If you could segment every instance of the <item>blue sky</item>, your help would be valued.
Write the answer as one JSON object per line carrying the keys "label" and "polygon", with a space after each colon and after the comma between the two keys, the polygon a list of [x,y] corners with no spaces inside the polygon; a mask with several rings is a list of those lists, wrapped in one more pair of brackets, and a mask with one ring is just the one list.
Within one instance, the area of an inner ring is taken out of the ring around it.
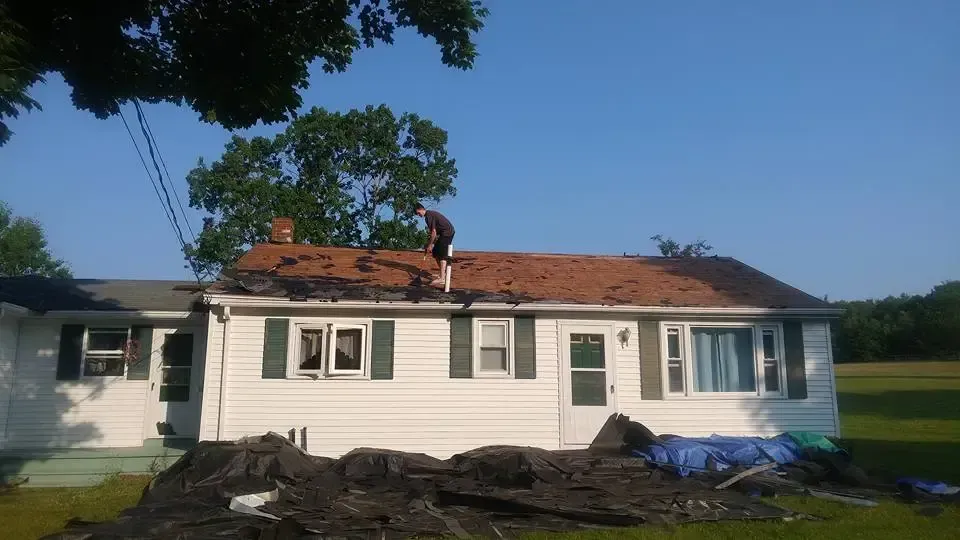
{"label": "blue sky", "polygon": [[[474,70],[465,72],[442,66],[437,46],[411,33],[401,33],[395,45],[359,51],[347,73],[328,75],[316,68],[303,105],[343,110],[386,102],[395,112],[416,111],[450,132],[449,150],[459,166],[458,195],[439,206],[456,224],[458,249],[655,254],[650,236],[659,233],[684,241],[705,238],[720,255],[733,256],[810,293],[835,299],[925,292],[941,281],[960,278],[960,5],[954,0],[742,1],[491,1],[492,13],[478,41],[481,55]],[[179,247],[119,118],[101,120],[72,108],[68,89],[56,75],[32,92],[45,108],[10,122],[15,136],[0,152],[0,196],[19,214],[41,219],[55,254],[67,260],[78,278],[188,278]],[[201,156],[210,161],[220,157],[229,132],[198,121],[194,112],[167,105],[146,105],[146,113],[181,198],[186,202],[185,175]],[[275,133],[281,126],[256,127],[245,133]],[[187,208],[195,230],[203,214]]]}

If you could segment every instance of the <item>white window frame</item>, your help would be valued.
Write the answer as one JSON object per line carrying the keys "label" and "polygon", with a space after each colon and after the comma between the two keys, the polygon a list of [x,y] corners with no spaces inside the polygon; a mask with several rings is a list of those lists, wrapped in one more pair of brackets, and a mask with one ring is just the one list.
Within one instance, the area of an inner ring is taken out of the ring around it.
{"label": "white window frame", "polygon": [[[288,339],[286,375],[288,379],[369,379],[372,344],[371,335],[372,319],[290,319]],[[335,360],[336,334],[338,330],[361,329],[361,368],[357,370],[335,369]],[[321,346],[321,369],[299,369],[301,346],[301,330],[321,329],[325,332]]]}
{"label": "white window frame", "polygon": [[[475,337],[473,345],[473,374],[474,378],[512,378],[515,372],[514,343],[514,327],[513,318],[475,318],[473,324],[473,334]],[[482,329],[485,325],[505,326],[506,330],[506,361],[507,367],[506,371],[500,370],[481,370],[481,361]]]}
{"label": "white window frame", "polygon": [[[104,332],[119,333],[124,330],[126,334],[125,343],[131,339],[131,326],[119,326],[105,325],[98,326],[86,327],[84,330],[81,360],[81,378],[102,380],[103,379],[115,379],[124,378],[127,373],[127,366],[125,361],[123,361],[124,353],[124,349],[116,350],[89,350],[89,336],[90,332]],[[99,358],[108,357],[116,357],[121,359],[121,363],[123,367],[123,372],[118,375],[86,375],[86,369],[87,359],[88,355]]]}
{"label": "white window frame", "polygon": [[[786,399],[786,369],[784,357],[785,346],[782,322],[776,321],[737,322],[704,320],[706,321],[664,321],[659,324],[661,370],[661,383],[664,399],[691,399],[695,400],[726,399]],[[693,374],[694,370],[693,357],[692,328],[749,328],[753,331],[754,370],[756,381],[756,390],[752,392],[695,392],[693,385]],[[683,392],[670,392],[668,348],[667,337],[669,329],[677,329],[680,334],[680,351],[684,388]],[[762,336],[764,330],[773,330],[775,335],[775,344],[778,367],[778,391],[766,391],[765,364]]]}

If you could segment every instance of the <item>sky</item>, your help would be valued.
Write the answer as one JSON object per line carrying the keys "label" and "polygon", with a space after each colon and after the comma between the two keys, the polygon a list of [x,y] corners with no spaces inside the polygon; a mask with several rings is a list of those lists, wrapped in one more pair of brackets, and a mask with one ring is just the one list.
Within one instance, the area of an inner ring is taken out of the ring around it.
{"label": "sky", "polygon": [[[491,14],[477,40],[480,55],[472,71],[443,66],[437,45],[410,32],[399,33],[395,45],[359,50],[347,72],[331,75],[315,67],[303,104],[341,111],[384,103],[396,113],[416,112],[449,132],[448,150],[458,165],[457,195],[437,206],[457,227],[456,249],[608,254],[658,254],[651,236],[662,233],[682,243],[704,238],[718,255],[734,257],[809,293],[834,300],[925,293],[943,281],[960,277],[960,3],[953,0],[682,1],[486,0]],[[178,243],[119,117],[101,120],[72,106],[69,87],[53,74],[31,91],[44,108],[9,122],[14,138],[0,150],[0,197],[19,215],[37,218],[44,226],[52,253],[68,262],[76,278],[190,279]],[[180,199],[187,205],[186,174],[200,159],[216,161],[232,133],[202,121],[189,109],[158,103],[144,108]],[[282,124],[241,130],[242,135],[277,133]],[[194,232],[205,213],[185,208]]]}

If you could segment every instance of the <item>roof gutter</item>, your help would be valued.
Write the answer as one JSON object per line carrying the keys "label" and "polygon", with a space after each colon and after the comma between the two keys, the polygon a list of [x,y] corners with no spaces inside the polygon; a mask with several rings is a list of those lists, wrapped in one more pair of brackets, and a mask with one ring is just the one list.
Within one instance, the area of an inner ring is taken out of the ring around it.
{"label": "roof gutter", "polygon": [[51,310],[37,315],[46,318],[101,318],[112,319],[116,318],[129,319],[188,319],[202,316],[204,312],[192,311],[141,311],[131,310],[127,311],[121,310]]}
{"label": "roof gutter", "polygon": [[356,301],[296,300],[273,298],[261,298],[230,295],[204,295],[205,301],[211,304],[238,307],[279,307],[299,309],[374,309],[383,310],[453,311],[555,312],[590,313],[617,313],[637,315],[706,315],[729,316],[839,316],[844,310],[837,308],[767,308],[745,307],[691,307],[600,305],[553,303],[518,303],[514,304],[477,302],[469,305],[446,303],[430,303],[399,301]]}

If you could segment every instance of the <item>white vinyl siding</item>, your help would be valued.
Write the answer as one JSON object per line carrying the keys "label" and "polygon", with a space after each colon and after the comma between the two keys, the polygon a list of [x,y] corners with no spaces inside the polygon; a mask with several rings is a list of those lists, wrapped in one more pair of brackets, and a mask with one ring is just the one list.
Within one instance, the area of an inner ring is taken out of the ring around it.
{"label": "white vinyl siding", "polygon": [[[264,314],[251,310],[232,310],[223,440],[273,431],[284,434],[293,429],[308,428],[308,447],[311,454],[338,456],[360,446],[388,448],[445,457],[483,445],[530,445],[557,449],[559,442],[559,394],[555,321],[537,320],[537,379],[450,379],[449,374],[450,321],[443,315],[407,315],[378,314],[373,317],[395,319],[394,372],[393,380],[290,380],[261,378],[264,324]],[[219,393],[214,387],[219,375],[211,364],[221,359],[213,354],[216,344],[210,343],[206,386],[204,438],[216,438],[216,424],[212,406]],[[297,321],[306,319],[298,312]]]}
{"label": "white vinyl siding", "polygon": [[[129,380],[124,377],[82,377],[78,380],[56,381],[61,323],[81,323],[91,327],[139,324],[145,323],[128,321],[111,321],[36,319],[24,318],[22,322],[18,349],[16,377],[7,425],[7,448],[79,448],[138,447],[142,445],[145,437],[156,437],[156,431],[145,431],[144,425],[147,412],[148,380]],[[204,347],[202,328],[198,328],[196,347]]]}
{"label": "white vinyl siding", "polygon": [[[560,448],[559,322],[586,320],[580,316],[538,315],[535,326],[537,378],[532,380],[505,378],[451,379],[449,375],[450,323],[444,315],[432,314],[361,313],[352,316],[395,319],[394,378],[390,380],[290,380],[261,378],[265,316],[283,316],[283,312],[235,308],[232,313],[222,439],[228,440],[273,431],[284,435],[291,429],[307,428],[309,453],[337,457],[357,447],[376,447],[429,454],[441,458],[484,445],[528,445],[551,449]],[[629,328],[629,339],[623,344],[616,338],[609,346],[615,348],[615,409],[658,432],[690,436],[719,434],[772,436],[788,430],[810,430],[830,435],[836,433],[835,402],[825,322],[804,323],[803,329],[809,400],[724,397],[720,399],[642,401],[637,321],[615,321],[614,336]],[[216,439],[223,324],[211,316],[207,362],[202,439]],[[317,319],[347,314],[328,314],[317,311]],[[303,321],[303,311],[288,313]],[[474,333],[474,346],[478,347],[479,334]]]}
{"label": "white vinyl siding", "polygon": [[618,349],[619,408],[621,412],[644,424],[656,433],[667,433],[685,436],[707,436],[711,434],[772,436],[787,431],[812,431],[827,435],[836,435],[838,430],[835,415],[835,393],[828,349],[827,322],[807,322],[802,325],[808,395],[807,400],[746,398],[641,400],[640,395],[640,371],[636,348],[638,344],[635,330],[631,336],[629,350]]}
{"label": "white vinyl siding", "polygon": [[15,367],[15,360],[18,336],[18,320],[9,316],[5,316],[0,319],[0,450],[6,446],[5,436],[11,393],[14,385]]}

